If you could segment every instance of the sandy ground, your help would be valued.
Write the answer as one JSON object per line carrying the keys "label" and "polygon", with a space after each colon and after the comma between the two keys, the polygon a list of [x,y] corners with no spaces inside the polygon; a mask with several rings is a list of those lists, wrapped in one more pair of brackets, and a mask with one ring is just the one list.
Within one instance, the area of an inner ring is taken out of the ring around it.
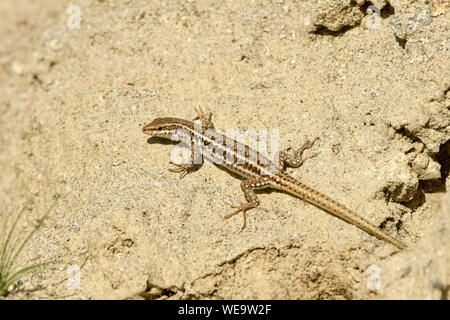
{"label": "sandy ground", "polygon": [[[447,297],[450,280],[449,262],[450,180],[450,7],[448,1],[376,0],[371,12],[364,0],[352,1],[211,1],[53,1],[0,1],[0,216],[2,236],[27,199],[35,202],[18,225],[22,233],[30,231],[58,193],[62,196],[54,211],[20,256],[20,266],[53,259],[65,261],[24,277],[10,290],[9,299],[182,299],[439,299]],[[225,220],[231,205],[244,199],[237,179],[209,164],[180,180],[178,175],[167,170],[173,145],[153,143],[141,131],[142,126],[157,117],[168,116],[192,119],[199,105],[212,111],[215,126],[220,129],[279,129],[280,148],[297,147],[307,139],[320,138],[310,152],[320,153],[300,168],[287,170],[296,178],[348,206],[409,245],[403,252],[300,200],[279,192],[261,193],[259,199],[268,212],[249,211],[247,228],[241,232],[242,216]]]}

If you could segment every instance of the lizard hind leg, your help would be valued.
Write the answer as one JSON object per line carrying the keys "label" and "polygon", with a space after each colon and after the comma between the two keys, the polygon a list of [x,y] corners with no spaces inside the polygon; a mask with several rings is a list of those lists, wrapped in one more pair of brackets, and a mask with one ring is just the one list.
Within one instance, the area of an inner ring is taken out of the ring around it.
{"label": "lizard hind leg", "polygon": [[237,205],[233,205],[230,207],[237,209],[234,212],[227,215],[223,218],[227,219],[241,212],[243,213],[243,222],[242,231],[246,226],[246,212],[251,209],[257,208],[266,212],[269,210],[258,206],[260,203],[253,189],[263,188],[268,185],[268,181],[263,177],[255,177],[257,178],[252,178],[241,182],[241,188],[247,201],[246,203],[242,203]]}
{"label": "lizard hind leg", "polygon": [[311,141],[307,140],[301,147],[296,150],[293,151],[293,154],[290,154],[286,151],[280,152],[279,155],[279,162],[283,168],[284,167],[287,166],[295,168],[302,166],[305,161],[318,155],[317,153],[312,154],[306,157],[303,157],[303,153],[308,149],[310,149],[318,138],[316,137],[315,139]]}

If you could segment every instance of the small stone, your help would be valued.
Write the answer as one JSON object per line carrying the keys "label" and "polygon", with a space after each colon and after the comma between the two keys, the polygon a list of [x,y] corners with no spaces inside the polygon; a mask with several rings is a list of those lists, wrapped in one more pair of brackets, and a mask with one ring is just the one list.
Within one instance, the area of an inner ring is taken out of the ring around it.
{"label": "small stone", "polygon": [[383,177],[384,182],[381,184],[381,188],[385,194],[395,202],[408,202],[413,198],[418,188],[419,182],[417,175],[409,166],[407,157],[403,153],[399,153],[388,162],[382,164],[384,170],[379,177]]}
{"label": "small stone", "polygon": [[440,168],[440,164],[434,161],[429,157],[423,154],[419,154],[413,161],[411,166],[413,171],[416,173],[419,180],[430,180],[437,179],[441,178]]}
{"label": "small stone", "polygon": [[19,75],[23,74],[24,73],[24,69],[25,69],[24,65],[16,61],[13,62],[11,67],[13,72]]}
{"label": "small stone", "polygon": [[50,42],[49,40],[48,46],[52,49],[56,51],[62,48],[62,44],[61,40],[57,38],[53,38]]}

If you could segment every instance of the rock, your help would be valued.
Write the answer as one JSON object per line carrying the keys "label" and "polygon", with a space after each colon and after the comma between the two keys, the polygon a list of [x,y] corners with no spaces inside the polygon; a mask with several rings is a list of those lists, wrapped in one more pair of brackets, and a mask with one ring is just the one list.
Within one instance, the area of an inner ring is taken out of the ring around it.
{"label": "rock", "polygon": [[423,154],[419,154],[414,160],[411,165],[413,171],[416,173],[419,180],[428,180],[437,179],[441,178],[441,174],[440,169],[441,168],[440,164],[434,161],[429,157]]}
{"label": "rock", "polygon": [[320,29],[325,28],[331,31],[338,31],[347,26],[353,26],[359,23],[364,16],[364,14],[356,3],[350,0],[319,0],[318,2],[314,1],[312,5],[312,19],[309,31],[313,32]]}

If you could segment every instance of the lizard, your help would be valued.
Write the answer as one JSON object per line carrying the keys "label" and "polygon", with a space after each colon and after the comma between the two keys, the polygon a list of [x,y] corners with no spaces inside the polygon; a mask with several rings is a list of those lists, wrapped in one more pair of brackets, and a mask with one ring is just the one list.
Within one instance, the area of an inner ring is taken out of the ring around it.
{"label": "lizard", "polygon": [[[180,173],[180,178],[199,168],[205,159],[242,177],[241,186],[246,202],[230,206],[237,210],[223,217],[227,219],[239,213],[243,214],[243,230],[246,226],[246,212],[251,209],[258,208],[267,211],[267,209],[259,207],[260,203],[254,191],[265,188],[277,189],[299,198],[347,222],[376,237],[401,249],[405,249],[407,245],[376,226],[368,220],[334,200],[304,184],[287,173],[286,167],[298,168],[308,159],[318,155],[314,154],[303,158],[303,152],[312,147],[317,138],[312,141],[307,141],[298,149],[288,152],[289,149],[277,153],[274,158],[278,163],[246,145],[222,134],[216,130],[211,120],[211,112],[197,108],[197,117],[192,121],[175,118],[157,118],[142,128],[143,133],[149,135],[174,141],[184,141],[191,144],[191,161],[187,163],[179,163],[169,162],[176,167],[168,169],[170,171]],[[200,144],[199,153],[196,157],[194,151],[196,142]],[[200,127],[198,121],[202,122]]]}

